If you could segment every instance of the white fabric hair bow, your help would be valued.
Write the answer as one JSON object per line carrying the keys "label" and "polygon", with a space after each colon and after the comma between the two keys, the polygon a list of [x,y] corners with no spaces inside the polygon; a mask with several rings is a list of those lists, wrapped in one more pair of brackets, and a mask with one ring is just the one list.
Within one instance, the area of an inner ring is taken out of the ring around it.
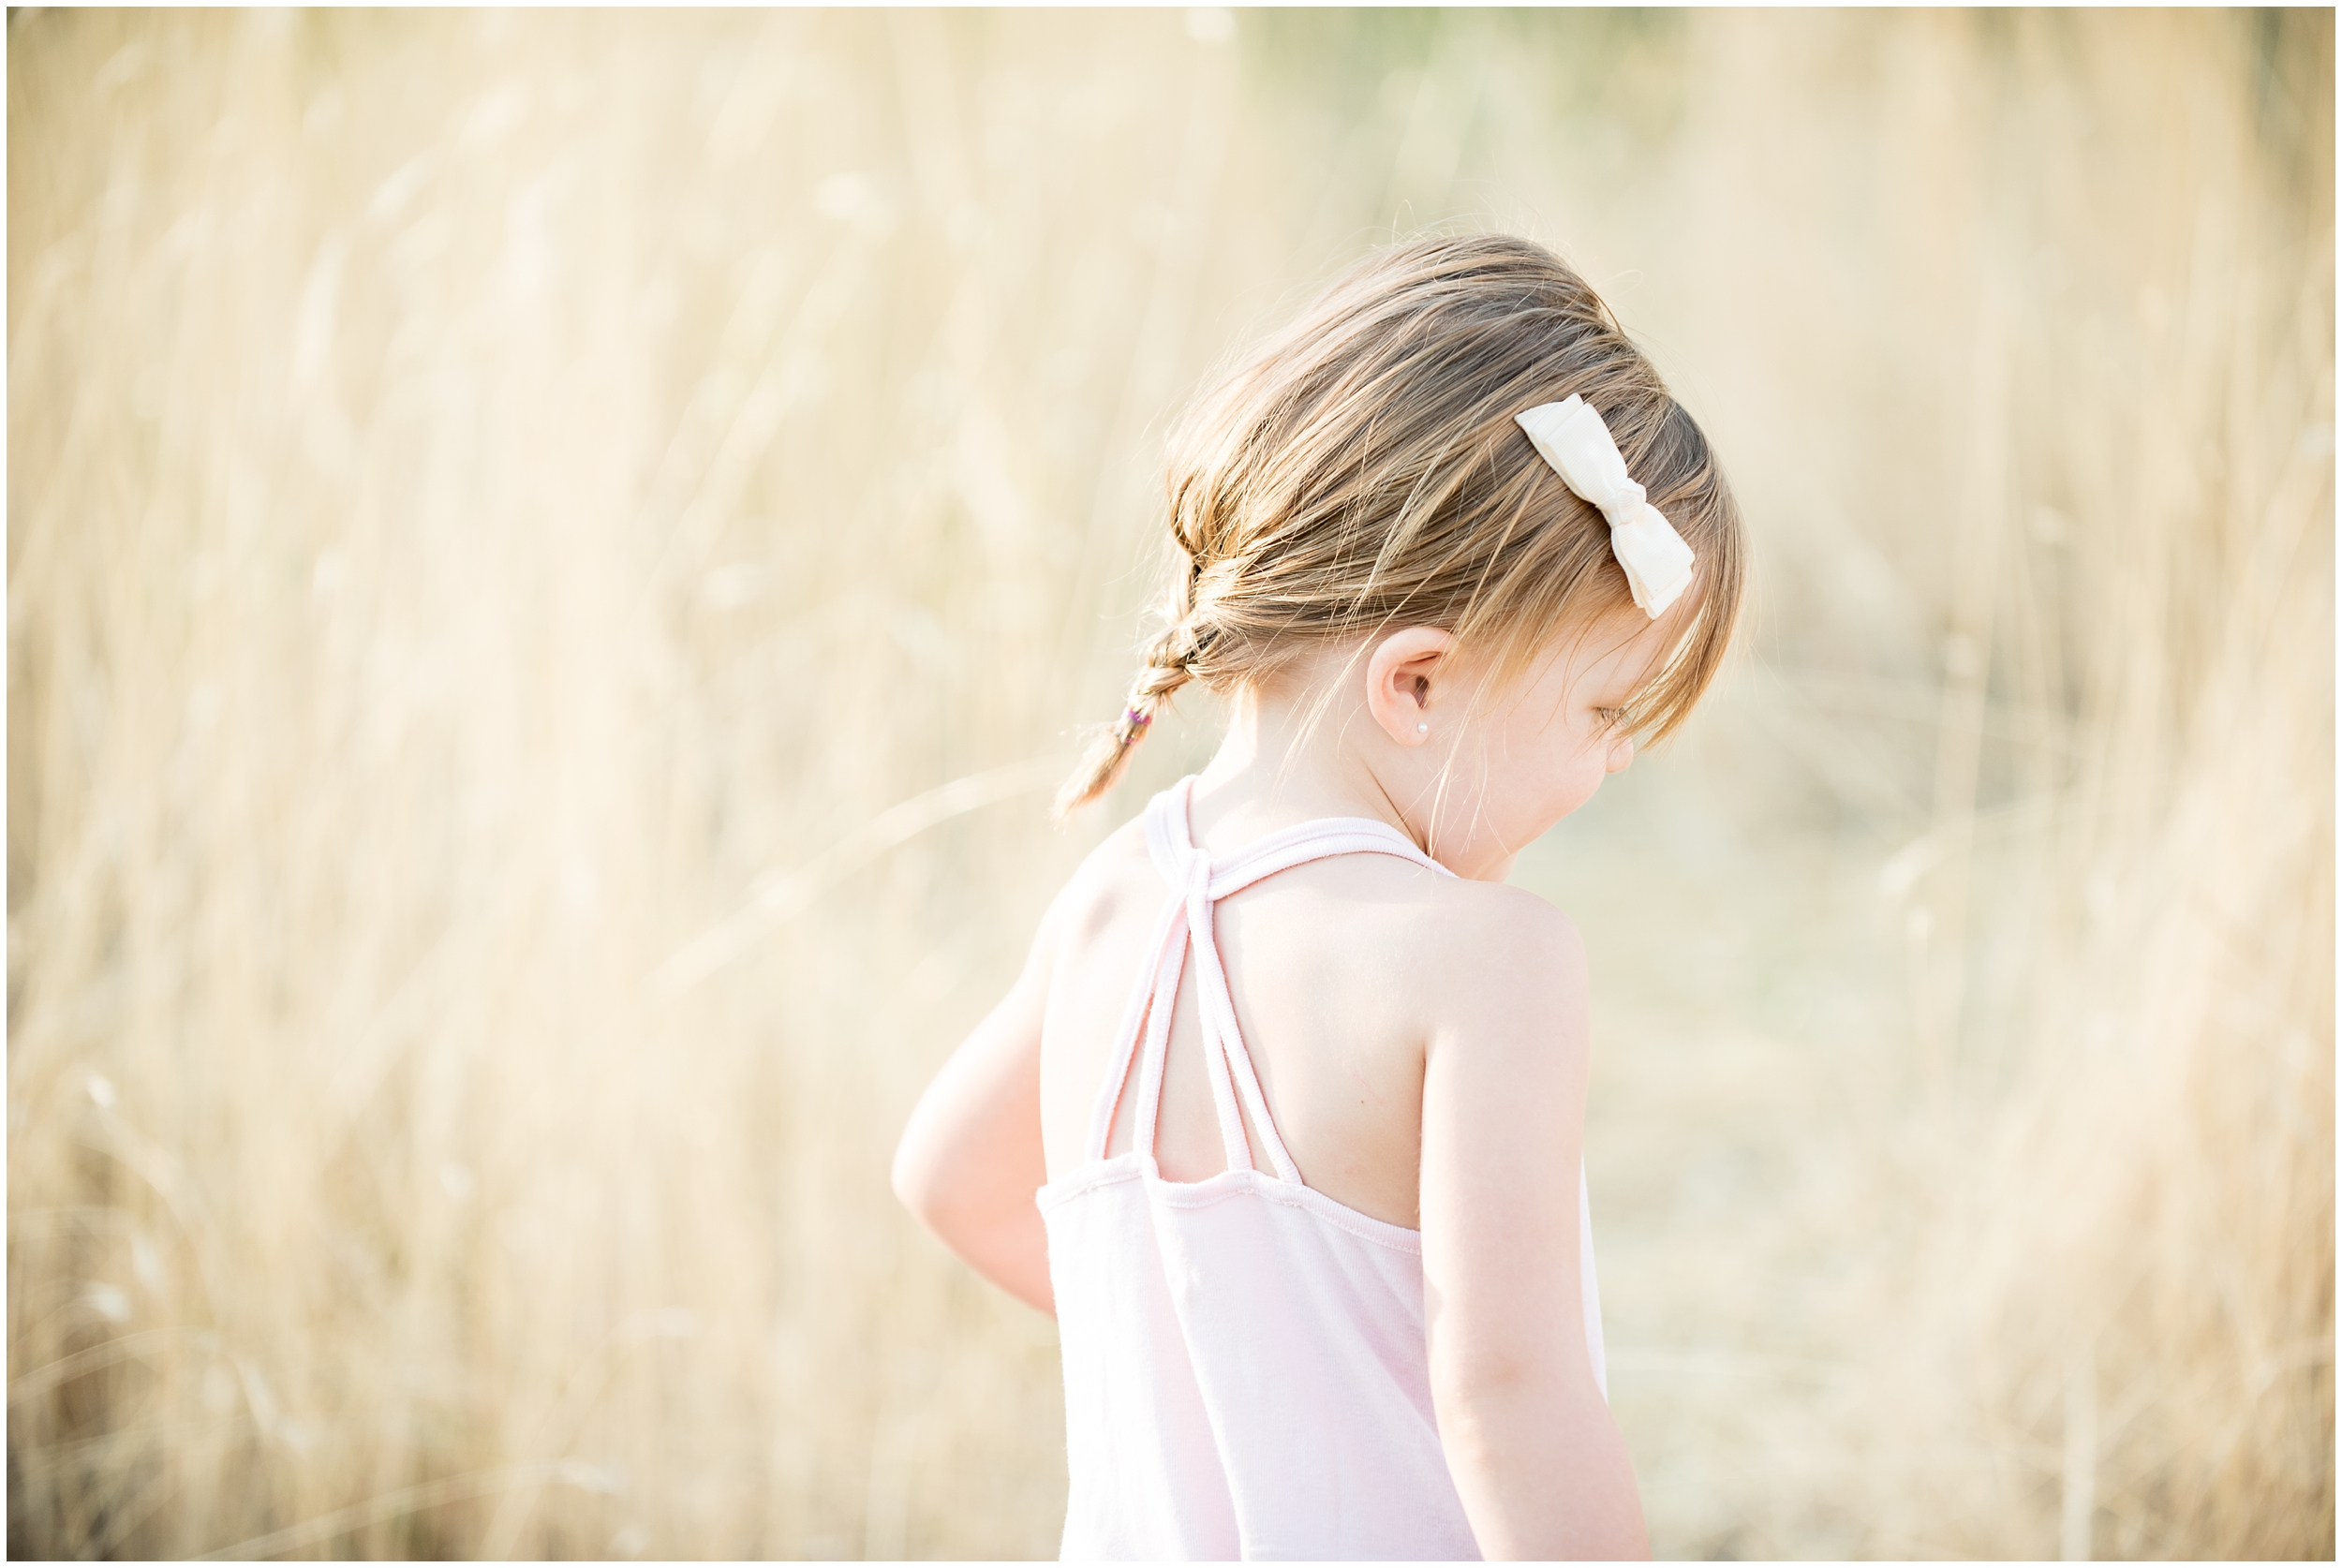
{"label": "white fabric hair bow", "polygon": [[1562,402],[1539,406],[1514,416],[1541,456],[1577,495],[1598,509],[1609,525],[1612,549],[1628,580],[1635,602],[1653,620],[1665,613],[1691,581],[1694,554],[1658,510],[1647,503],[1645,489],[1629,479],[1623,461],[1600,414],[1575,393]]}

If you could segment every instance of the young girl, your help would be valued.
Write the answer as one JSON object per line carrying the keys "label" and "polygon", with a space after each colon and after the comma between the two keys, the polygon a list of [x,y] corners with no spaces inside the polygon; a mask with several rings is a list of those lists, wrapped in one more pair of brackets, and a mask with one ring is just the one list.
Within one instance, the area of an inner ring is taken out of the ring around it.
{"label": "young girl", "polygon": [[1171,693],[1196,679],[1231,700],[1228,735],[1207,770],[1166,790],[1092,853],[1046,911],[1020,980],[947,1063],[914,1112],[895,1163],[902,1201],[969,1264],[1060,1324],[1070,1451],[1066,1558],[1616,1558],[1649,1555],[1635,1482],[1607,1400],[1580,1155],[1589,1047],[1586,960],[1567,918],[1504,880],[1515,855],[1683,718],[1721,662],[1743,574],[1739,515],[1703,436],[1583,280],[1542,247],[1512,238],[1404,243],[1360,263],[1200,403],[1170,447],[1169,523],[1178,552],[1165,630],[1149,645],[1124,714],[1065,788],[1060,812],[1104,791]]}

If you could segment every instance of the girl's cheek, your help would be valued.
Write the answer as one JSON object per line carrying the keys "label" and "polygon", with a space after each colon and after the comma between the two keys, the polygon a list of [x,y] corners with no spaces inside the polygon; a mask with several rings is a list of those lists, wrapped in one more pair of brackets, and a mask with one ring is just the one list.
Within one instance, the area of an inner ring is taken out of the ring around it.
{"label": "girl's cheek", "polygon": [[1634,744],[1631,737],[1622,737],[1611,743],[1606,765],[1606,771],[1611,773],[1623,771],[1631,764],[1634,755]]}

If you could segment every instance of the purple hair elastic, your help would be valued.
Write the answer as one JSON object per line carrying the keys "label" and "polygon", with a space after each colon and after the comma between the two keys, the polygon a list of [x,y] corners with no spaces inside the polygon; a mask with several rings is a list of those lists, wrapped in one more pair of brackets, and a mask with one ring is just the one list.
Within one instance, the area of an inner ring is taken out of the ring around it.
{"label": "purple hair elastic", "polygon": [[1122,745],[1127,746],[1134,743],[1139,736],[1139,732],[1151,724],[1152,718],[1151,714],[1144,714],[1134,708],[1125,708],[1125,717],[1131,726],[1131,731],[1122,738]]}

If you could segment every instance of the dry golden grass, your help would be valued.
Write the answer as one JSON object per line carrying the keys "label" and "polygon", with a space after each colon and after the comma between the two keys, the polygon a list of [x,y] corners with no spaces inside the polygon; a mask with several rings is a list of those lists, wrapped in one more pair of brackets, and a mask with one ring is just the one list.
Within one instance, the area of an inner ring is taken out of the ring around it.
{"label": "dry golden grass", "polygon": [[1663,1554],[2330,1556],[2334,1549],[2332,14],[1212,13],[217,14],[16,11],[8,24],[8,1544],[14,1554],[1023,1556],[1052,1553],[1063,1480],[1053,1335],[919,1237],[884,1191],[891,1138],[923,1079],[1007,980],[1041,903],[1098,834],[1211,745],[1206,706],[1153,741],[1107,813],[1059,837],[1042,809],[1076,726],[1112,712],[1149,585],[1152,444],[1215,359],[1394,224],[1497,225],[1561,244],[1647,341],[1726,451],[1755,525],[1762,589],[1748,657],[1687,734],[1540,845],[1520,874],[1580,917],[1600,986],[1592,1176],[1619,1408]]}

